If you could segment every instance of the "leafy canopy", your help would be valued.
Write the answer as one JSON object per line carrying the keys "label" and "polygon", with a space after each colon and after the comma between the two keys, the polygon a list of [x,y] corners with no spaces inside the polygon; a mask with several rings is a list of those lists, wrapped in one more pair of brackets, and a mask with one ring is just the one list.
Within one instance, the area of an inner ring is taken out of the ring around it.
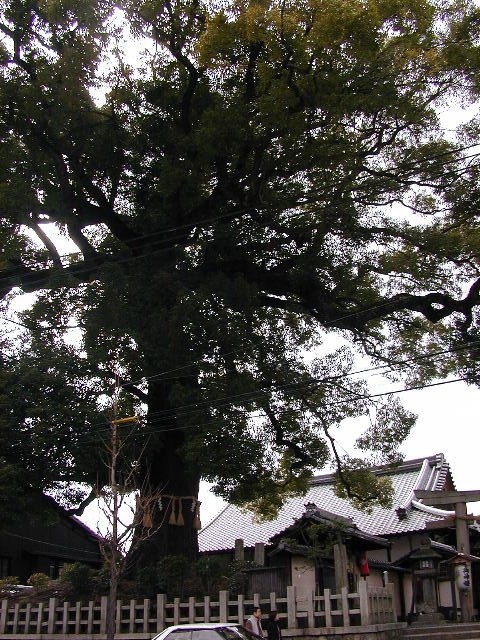
{"label": "leafy canopy", "polygon": [[[22,483],[48,488],[75,481],[103,484],[101,446],[108,427],[103,413],[116,375],[121,377],[124,411],[145,414],[142,426],[127,434],[133,461],[146,451],[142,465],[162,484],[158,461],[173,460],[170,480],[186,473],[212,481],[218,494],[271,515],[289,493],[301,491],[312,472],[333,458],[345,493],[358,502],[388,497],[388,490],[365,474],[362,462],[342,456],[331,430],[345,419],[368,415],[371,425],[357,445],[373,462],[395,462],[398,446],[413,425],[413,417],[392,397],[369,399],[368,376],[353,375],[355,354],[367,355],[393,378],[422,383],[454,371],[476,383],[479,292],[477,211],[480,191],[476,148],[479,124],[475,119],[456,134],[442,129],[438,113],[449,105],[476,103],[478,87],[480,11],[473,3],[461,0],[250,0],[217,2],[153,0],[111,2],[96,0],[2,0],[0,4],[0,290],[6,305],[16,292],[35,292],[35,304],[19,318],[25,327],[21,343],[5,336],[0,390],[5,410],[0,427],[1,456],[13,467],[20,457],[28,461]],[[57,251],[49,225],[75,243],[79,251],[63,256]],[[45,465],[45,451],[54,449],[57,463]],[[342,339],[342,347],[331,350],[331,335]],[[123,37],[128,37],[130,53],[121,50]]]}

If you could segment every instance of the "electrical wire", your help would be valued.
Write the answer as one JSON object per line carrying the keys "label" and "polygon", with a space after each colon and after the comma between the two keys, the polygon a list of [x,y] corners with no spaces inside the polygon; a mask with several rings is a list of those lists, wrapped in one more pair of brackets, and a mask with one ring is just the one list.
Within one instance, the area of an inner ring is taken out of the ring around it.
{"label": "electrical wire", "polygon": [[[467,350],[480,344],[480,340],[465,343],[446,349],[425,354],[421,354],[405,360],[392,363],[387,363],[353,371],[343,375],[320,379],[312,379],[309,384],[314,384],[320,382],[324,382],[328,380],[334,380],[341,379],[355,375],[360,375],[374,371],[378,372],[385,369],[391,370],[397,367],[403,367],[409,364],[425,360],[431,360],[438,356],[446,355],[460,351]],[[263,389],[281,390],[283,388],[298,384],[299,383],[289,383],[285,385],[268,385]],[[166,370],[168,371],[158,373],[151,376],[146,376],[139,381],[146,381],[157,378],[165,373],[169,373],[175,370]],[[120,385],[124,387],[134,384],[138,384],[137,382],[125,381]],[[237,350],[224,355],[238,354]],[[202,362],[194,361],[194,365],[199,366]],[[183,369],[191,365],[184,365]],[[183,405],[182,408],[189,405]]]}
{"label": "electrical wire", "polygon": [[[269,387],[247,394],[239,394],[214,401],[205,401],[182,406],[169,410],[154,412],[146,416],[147,426],[142,429],[141,434],[142,438],[149,434],[159,435],[173,431],[183,431],[194,428],[203,428],[209,424],[214,424],[219,421],[215,419],[191,425],[162,428],[157,428],[168,424],[172,418],[179,419],[191,418],[208,410],[215,409],[223,409],[240,401],[244,405],[261,400],[265,395],[267,391],[278,391],[298,393],[312,388],[313,385],[326,384],[352,376],[373,371],[379,371],[391,365],[381,365],[347,373],[343,375],[331,376],[319,379],[314,379],[303,384],[293,383],[286,385],[278,385],[273,388]],[[388,395],[401,393],[467,380],[466,378],[459,378],[455,380],[445,381],[412,387],[405,389],[390,390],[374,394],[364,394],[354,399],[364,401]],[[102,434],[110,434],[110,426],[104,422],[95,424],[90,424],[89,428],[97,426],[102,427],[93,434],[80,435],[75,438],[76,443],[97,443]],[[426,358],[433,358],[460,350],[460,346],[431,354],[425,354],[395,364],[398,366],[404,366]],[[254,418],[254,413],[250,410],[241,410],[237,408],[235,411],[236,415],[243,415]],[[353,399],[340,400],[330,406],[350,403]],[[462,348],[471,348],[472,344],[467,344]],[[284,412],[280,411],[279,416],[283,415]]]}
{"label": "electrical wire", "polygon": [[[121,264],[131,260],[142,259],[162,252],[175,250],[175,247],[170,246],[157,249],[148,249],[147,253],[133,256],[127,256],[123,258],[118,258],[113,262],[108,261],[111,256],[102,256],[108,260],[102,266],[107,266],[110,264]],[[382,308],[389,305],[392,301],[386,301],[380,304],[371,306],[364,309],[355,311],[322,323],[325,326],[334,325],[342,320],[361,315],[369,311]],[[183,228],[194,228],[199,224],[206,222],[216,223],[223,217],[217,215],[215,218],[188,224],[182,225],[178,227],[172,227],[171,230]],[[72,275],[89,272],[95,266],[86,265],[83,267],[78,267]],[[41,277],[42,278],[30,280],[29,285],[41,284],[45,278]],[[2,319],[27,328],[31,328],[19,322],[3,317]],[[269,223],[265,223],[261,225],[253,219],[251,221],[257,226],[268,227]],[[152,232],[150,235],[154,236],[158,233],[166,233],[170,230],[162,230],[157,232]],[[82,327],[67,326],[63,329],[67,330]],[[252,206],[243,210],[243,212],[252,212]],[[224,215],[231,218],[233,211]],[[64,257],[77,254],[64,254]],[[233,212],[238,215],[242,210]],[[59,328],[57,327],[49,327],[44,329]],[[81,265],[83,262],[75,263]],[[148,233],[143,237],[148,237]]]}
{"label": "electrical wire", "polygon": [[[420,165],[426,161],[427,159],[430,160],[438,156],[438,154],[434,154],[433,157],[419,159],[414,162],[409,162],[406,166],[412,166]],[[461,147],[456,149],[452,149],[447,152],[442,152],[443,154],[452,155],[458,153],[476,145],[470,145],[472,146]],[[132,242],[136,242],[146,237],[147,233],[143,236],[137,236],[137,238],[133,239]],[[390,77],[390,74],[382,72],[379,77],[384,78]],[[410,123],[410,127],[407,127],[407,131],[415,128],[415,124]],[[80,251],[79,253],[65,254],[63,257],[70,255],[78,255],[82,253]],[[343,123],[345,128],[348,130],[349,126],[347,121],[347,123]],[[343,146],[348,148],[348,144],[343,143]],[[441,130],[443,129],[439,126],[435,129]],[[164,233],[167,231],[163,230],[157,233]],[[173,227],[172,230],[177,229],[181,227]],[[150,237],[152,237],[155,232],[151,233]],[[454,86],[454,84],[449,84],[449,86]],[[337,144],[338,147],[338,141]]]}
{"label": "electrical wire", "polygon": [[[137,385],[162,376],[165,374],[179,371],[192,366],[200,366],[206,362],[198,359],[174,368],[155,373],[149,376],[144,376],[136,380],[123,381],[122,386]],[[323,322],[322,326],[327,327],[331,324],[340,322],[343,320],[358,316],[370,311],[383,308],[389,305],[391,301],[386,301],[377,305],[373,305],[367,308],[349,313],[338,317],[333,320]],[[12,319],[0,316],[0,320],[4,320],[31,330],[31,327]],[[225,356],[238,354],[240,350],[235,350],[220,355]],[[465,343],[465,348],[477,343],[477,341],[469,343]],[[40,329],[46,331],[54,327],[38,327]],[[453,350],[454,351],[461,347],[454,347]],[[382,367],[387,367],[392,365],[382,365]],[[68,329],[77,327],[65,327]],[[448,349],[445,353],[450,352]]]}
{"label": "electrical wire", "polygon": [[[189,425],[170,427],[159,430],[157,421],[147,421],[146,426],[137,432],[141,438],[153,436],[160,436],[174,432],[185,432],[194,429],[198,430],[212,424],[218,424],[218,419],[213,419]],[[365,394],[360,399],[364,401],[392,395],[415,391],[467,381],[467,378],[456,378],[456,379],[441,381],[407,388],[393,389],[372,394]],[[106,436],[111,434],[111,426],[106,426],[102,429],[95,430],[95,433],[85,435],[75,439],[76,444],[98,444],[103,434]],[[264,414],[253,415],[250,411],[237,409],[236,413],[247,417],[258,418],[266,417]],[[353,401],[351,397],[331,403],[331,406],[351,405]],[[279,410],[276,415],[281,418],[284,415],[291,415],[291,409]]]}
{"label": "electrical wire", "polygon": [[[154,435],[161,436],[168,433],[175,432],[188,431],[194,429],[202,429],[211,424],[218,424],[218,419],[212,419],[189,425],[170,427],[159,430],[157,427],[165,422],[151,421],[147,420],[146,426],[138,431],[138,435],[143,439]],[[75,439],[75,445],[99,445],[102,441],[106,444],[103,436],[108,439],[111,434],[111,426],[102,423],[103,428],[97,430],[93,433],[77,436]],[[362,396],[362,400],[390,395],[397,393],[428,388],[445,384],[449,384],[465,380],[464,378],[447,381],[443,381],[417,387],[397,390],[391,390],[374,394]],[[256,415],[250,411],[237,409],[235,414],[253,418],[259,418],[266,416],[260,413]],[[352,404],[352,398],[336,401],[330,406],[337,406],[343,404]],[[281,417],[286,414],[291,414],[290,409],[282,411],[282,409],[276,413],[277,417]],[[128,430],[126,437],[131,438],[132,430]],[[118,431],[118,438],[125,437]],[[124,430],[128,425],[123,425]]]}
{"label": "electrical wire", "polygon": [[[172,417],[179,418],[192,417],[213,406],[205,404],[195,410],[179,412],[174,410],[173,415],[169,416],[164,415],[160,416],[154,414],[146,416],[147,426],[142,429],[140,434],[142,438],[149,433],[153,435],[159,435],[173,431],[182,431],[217,423],[217,419],[193,425],[171,427],[159,430],[157,427],[169,423]],[[467,380],[465,377],[452,380],[443,381],[402,389],[390,390],[373,394],[363,394],[355,399],[364,401],[388,395],[403,393],[407,391],[418,390]],[[83,442],[98,443],[99,436],[110,433],[111,427],[105,422],[94,424],[89,424],[89,428],[100,426],[94,433],[76,436],[75,441],[78,445]],[[322,379],[317,379],[295,389],[296,393],[309,388],[314,384],[324,384],[356,374],[368,371],[372,371],[385,367],[383,366],[352,372],[343,376],[326,377]],[[256,395],[244,400],[243,404],[258,401],[265,394],[265,390],[254,393]],[[251,410],[242,410],[237,408],[235,411],[236,415],[244,415],[250,417],[254,417]],[[237,402],[238,398],[228,398],[224,400],[231,400],[213,408],[224,408],[230,404]],[[351,404],[352,398],[336,401],[330,406],[337,406],[341,404]],[[404,362],[404,366],[410,363],[413,359]],[[284,412],[280,411],[279,416],[283,415]],[[428,358],[430,353],[423,356]]]}
{"label": "electrical wire", "polygon": [[29,327],[26,325],[16,320],[11,319],[3,316],[0,316],[0,320],[12,323],[16,325],[24,328],[31,329],[31,327]]}
{"label": "electrical wire", "polygon": [[[168,421],[172,418],[185,418],[202,412],[206,409],[222,409],[236,403],[243,404],[257,401],[264,397],[267,392],[274,393],[297,393],[308,389],[316,385],[330,383],[358,375],[374,372],[378,373],[382,371],[400,368],[425,360],[435,361],[438,357],[465,350],[471,349],[480,343],[480,340],[439,351],[419,355],[393,364],[389,363],[356,370],[343,374],[311,379],[305,382],[290,382],[285,384],[267,385],[257,390],[228,396],[213,401],[208,400],[182,405],[169,409],[161,410],[148,414],[147,418],[151,424],[153,418],[157,424]],[[104,426],[104,422],[91,425],[89,427]],[[123,382],[122,386],[128,386],[132,382]],[[155,378],[163,374],[159,373],[150,377]],[[198,361],[194,364],[198,365]]]}
{"label": "electrical wire", "polygon": [[[92,555],[98,557],[100,552],[89,551],[84,549],[76,548],[69,546],[62,545],[57,543],[52,543],[17,534],[4,530],[3,529],[2,534],[6,535],[31,542],[40,543],[47,546],[57,548],[58,550],[63,549],[70,551],[74,551],[81,552],[88,555]],[[85,526],[80,520],[76,521],[83,527]]]}
{"label": "electrical wire", "polygon": [[41,326],[43,325],[30,326],[13,319],[4,316],[0,316],[0,321],[4,321],[12,323],[20,327],[25,328],[31,331],[34,330],[42,330],[46,331],[54,329],[70,330],[77,329],[82,329],[81,325],[71,325]]}
{"label": "electrical wire", "polygon": [[[188,364],[181,367],[156,374],[141,379],[139,382],[151,380],[166,375],[166,374],[182,370],[190,366],[193,366],[193,364]],[[341,318],[333,320],[329,322],[324,323],[325,326],[327,326],[331,323],[338,322],[339,320],[357,316],[366,311],[364,310],[360,312],[354,312]],[[199,407],[198,411],[204,409],[205,405],[202,406],[198,403],[194,403],[189,405],[184,405],[168,411],[176,411],[179,409],[195,406]],[[426,388],[432,386],[437,386],[440,384],[448,384],[452,382],[456,382],[463,379],[457,379],[459,380],[445,381],[438,383],[422,386],[417,388]],[[301,386],[296,388],[295,391],[302,390],[312,385],[321,383],[323,381],[312,381],[308,383],[303,387]],[[234,402],[243,396],[248,396],[248,394],[242,394],[235,396],[228,396],[225,398]],[[390,393],[399,393],[416,389],[415,386],[411,388],[392,392]],[[377,305],[373,307],[366,309],[369,310],[383,307],[390,303],[384,303],[381,305]],[[386,392],[385,393],[373,395],[365,396],[365,398],[370,398],[377,397],[380,395],[384,395],[391,392]],[[274,391],[275,390],[286,390],[289,385],[275,387]],[[343,377],[336,377],[329,380],[327,379],[323,380],[324,383],[330,382],[334,379],[343,379]],[[170,231],[160,230],[158,232],[154,232],[151,234],[152,236],[156,233],[160,234],[160,233],[164,234]],[[132,244],[142,239],[142,236],[132,239]],[[79,252],[74,254],[66,254],[65,257],[69,256],[78,255],[83,255]],[[173,227],[171,231],[178,230],[182,227]],[[163,250],[171,251],[173,248],[169,247]],[[21,326],[28,328],[30,328],[20,323],[15,323]],[[184,225],[183,228],[193,227],[191,225]],[[383,365],[383,367],[378,367],[378,369],[387,367],[390,365]],[[245,400],[246,402],[251,401],[255,401],[255,397],[251,400]],[[218,217],[214,218],[214,222],[218,221]],[[153,411],[152,417],[155,417],[156,413]],[[197,225],[202,223],[200,221],[194,224]],[[149,234],[146,234],[143,238],[148,237]],[[137,259],[136,255],[135,257],[130,258],[133,259]],[[354,375],[354,373],[349,373],[348,375]],[[146,256],[139,256],[140,259]],[[137,384],[135,383],[126,383],[129,384]],[[405,366],[404,364],[397,366]],[[368,369],[364,371],[368,373]],[[165,378],[163,379],[167,380],[170,378]],[[370,370],[375,370],[375,367]],[[71,327],[65,327],[68,329]],[[193,376],[196,374],[192,374],[192,378]],[[188,415],[187,413],[182,415]],[[295,383],[289,383],[292,384],[297,384]],[[263,393],[259,391],[258,393]],[[90,267],[87,269],[90,270]]]}
{"label": "electrical wire", "polygon": [[[443,381],[396,390],[391,390],[374,394],[355,394],[354,398],[351,397],[331,403],[329,406],[337,406],[343,404],[350,404],[354,401],[359,401],[371,399],[413,390],[418,390],[455,382],[467,381],[467,378],[458,378],[451,380]],[[150,415],[146,415],[146,421],[148,425],[157,425],[167,424],[173,418],[192,418],[209,406],[188,412],[172,414],[171,416],[165,416],[157,417],[152,420]],[[244,405],[261,400],[261,393],[258,396],[244,401]],[[158,434],[172,430],[182,430],[184,427],[174,427],[170,429],[163,429],[155,432]],[[235,412],[238,414],[251,415],[250,411],[236,408]],[[312,384],[310,383],[297,391],[304,391],[311,388]],[[213,407],[219,409],[224,408],[232,403]],[[333,384],[332,381],[327,380],[321,384]],[[288,409],[283,412],[287,413],[291,410]]]}

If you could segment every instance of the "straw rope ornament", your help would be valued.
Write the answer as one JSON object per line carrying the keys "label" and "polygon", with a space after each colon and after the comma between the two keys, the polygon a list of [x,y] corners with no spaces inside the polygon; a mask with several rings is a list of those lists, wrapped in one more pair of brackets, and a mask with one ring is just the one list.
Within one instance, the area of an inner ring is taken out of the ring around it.
{"label": "straw rope ornament", "polygon": [[152,500],[150,496],[142,497],[136,494],[135,498],[136,504],[136,512],[140,515],[141,519],[141,523],[144,528],[153,528],[153,523],[151,513],[151,506]]}
{"label": "straw rope ornament", "polygon": [[183,514],[183,500],[191,500],[192,502],[190,509],[193,516],[192,525],[196,530],[201,529],[200,512],[200,508],[201,502],[194,496],[177,496],[164,494],[159,497],[158,502],[160,512],[163,508],[162,499],[167,497],[170,501],[170,508],[171,508],[169,516],[168,524],[174,526],[185,526],[185,520]]}
{"label": "straw rope ornament", "polygon": [[184,521],[182,510],[182,498],[178,498],[178,509],[176,525],[179,526],[184,526],[185,522]]}
{"label": "straw rope ornament", "polygon": [[177,525],[175,513],[176,498],[172,496],[171,499],[171,510],[169,520],[169,524],[172,525]]}
{"label": "straw rope ornament", "polygon": [[200,517],[200,508],[201,502],[197,500],[196,500],[192,503],[192,507],[194,511],[193,526],[194,529],[200,530],[202,527]]}

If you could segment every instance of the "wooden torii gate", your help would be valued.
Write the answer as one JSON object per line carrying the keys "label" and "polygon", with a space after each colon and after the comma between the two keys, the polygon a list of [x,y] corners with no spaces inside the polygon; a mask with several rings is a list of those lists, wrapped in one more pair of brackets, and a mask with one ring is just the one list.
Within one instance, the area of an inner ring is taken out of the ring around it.
{"label": "wooden torii gate", "polygon": [[[439,506],[454,505],[455,511],[455,516],[434,523],[437,528],[443,524],[446,526],[455,524],[456,532],[456,544],[457,552],[470,556],[470,542],[468,525],[468,521],[474,519],[467,515],[467,508],[466,503],[480,501],[480,490],[460,491],[437,491],[415,490],[415,494],[418,499],[422,500],[424,504],[432,506]],[[473,606],[472,587],[470,583],[470,587],[460,592],[461,622],[471,622],[473,618]],[[468,564],[471,576],[471,567],[469,562]]]}

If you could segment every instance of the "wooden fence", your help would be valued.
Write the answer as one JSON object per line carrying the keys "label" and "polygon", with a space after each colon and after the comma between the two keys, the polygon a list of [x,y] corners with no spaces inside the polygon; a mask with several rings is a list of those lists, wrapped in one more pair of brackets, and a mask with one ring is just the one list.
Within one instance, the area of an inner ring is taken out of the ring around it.
{"label": "wooden fence", "polygon": [[[116,635],[121,638],[150,638],[169,625],[200,622],[222,622],[243,623],[250,614],[253,606],[261,606],[264,613],[276,609],[279,613],[282,627],[288,630],[311,628],[353,627],[396,622],[396,617],[393,584],[388,584],[384,587],[368,587],[365,582],[360,582],[356,593],[349,593],[345,587],[339,594],[333,594],[327,589],[320,595],[298,598],[294,587],[288,587],[286,597],[281,598],[272,593],[268,599],[261,599],[257,594],[250,600],[241,595],[231,599],[227,591],[221,591],[217,600],[207,596],[202,599],[190,598],[183,603],[178,597],[169,603],[163,594],[157,595],[156,599],[132,600],[128,602],[117,601],[116,618]],[[100,602],[77,603],[61,602],[52,597],[47,604],[16,604],[12,606],[4,599],[0,604],[0,639],[22,636],[24,640],[50,636],[105,636],[107,599],[103,597]]]}

